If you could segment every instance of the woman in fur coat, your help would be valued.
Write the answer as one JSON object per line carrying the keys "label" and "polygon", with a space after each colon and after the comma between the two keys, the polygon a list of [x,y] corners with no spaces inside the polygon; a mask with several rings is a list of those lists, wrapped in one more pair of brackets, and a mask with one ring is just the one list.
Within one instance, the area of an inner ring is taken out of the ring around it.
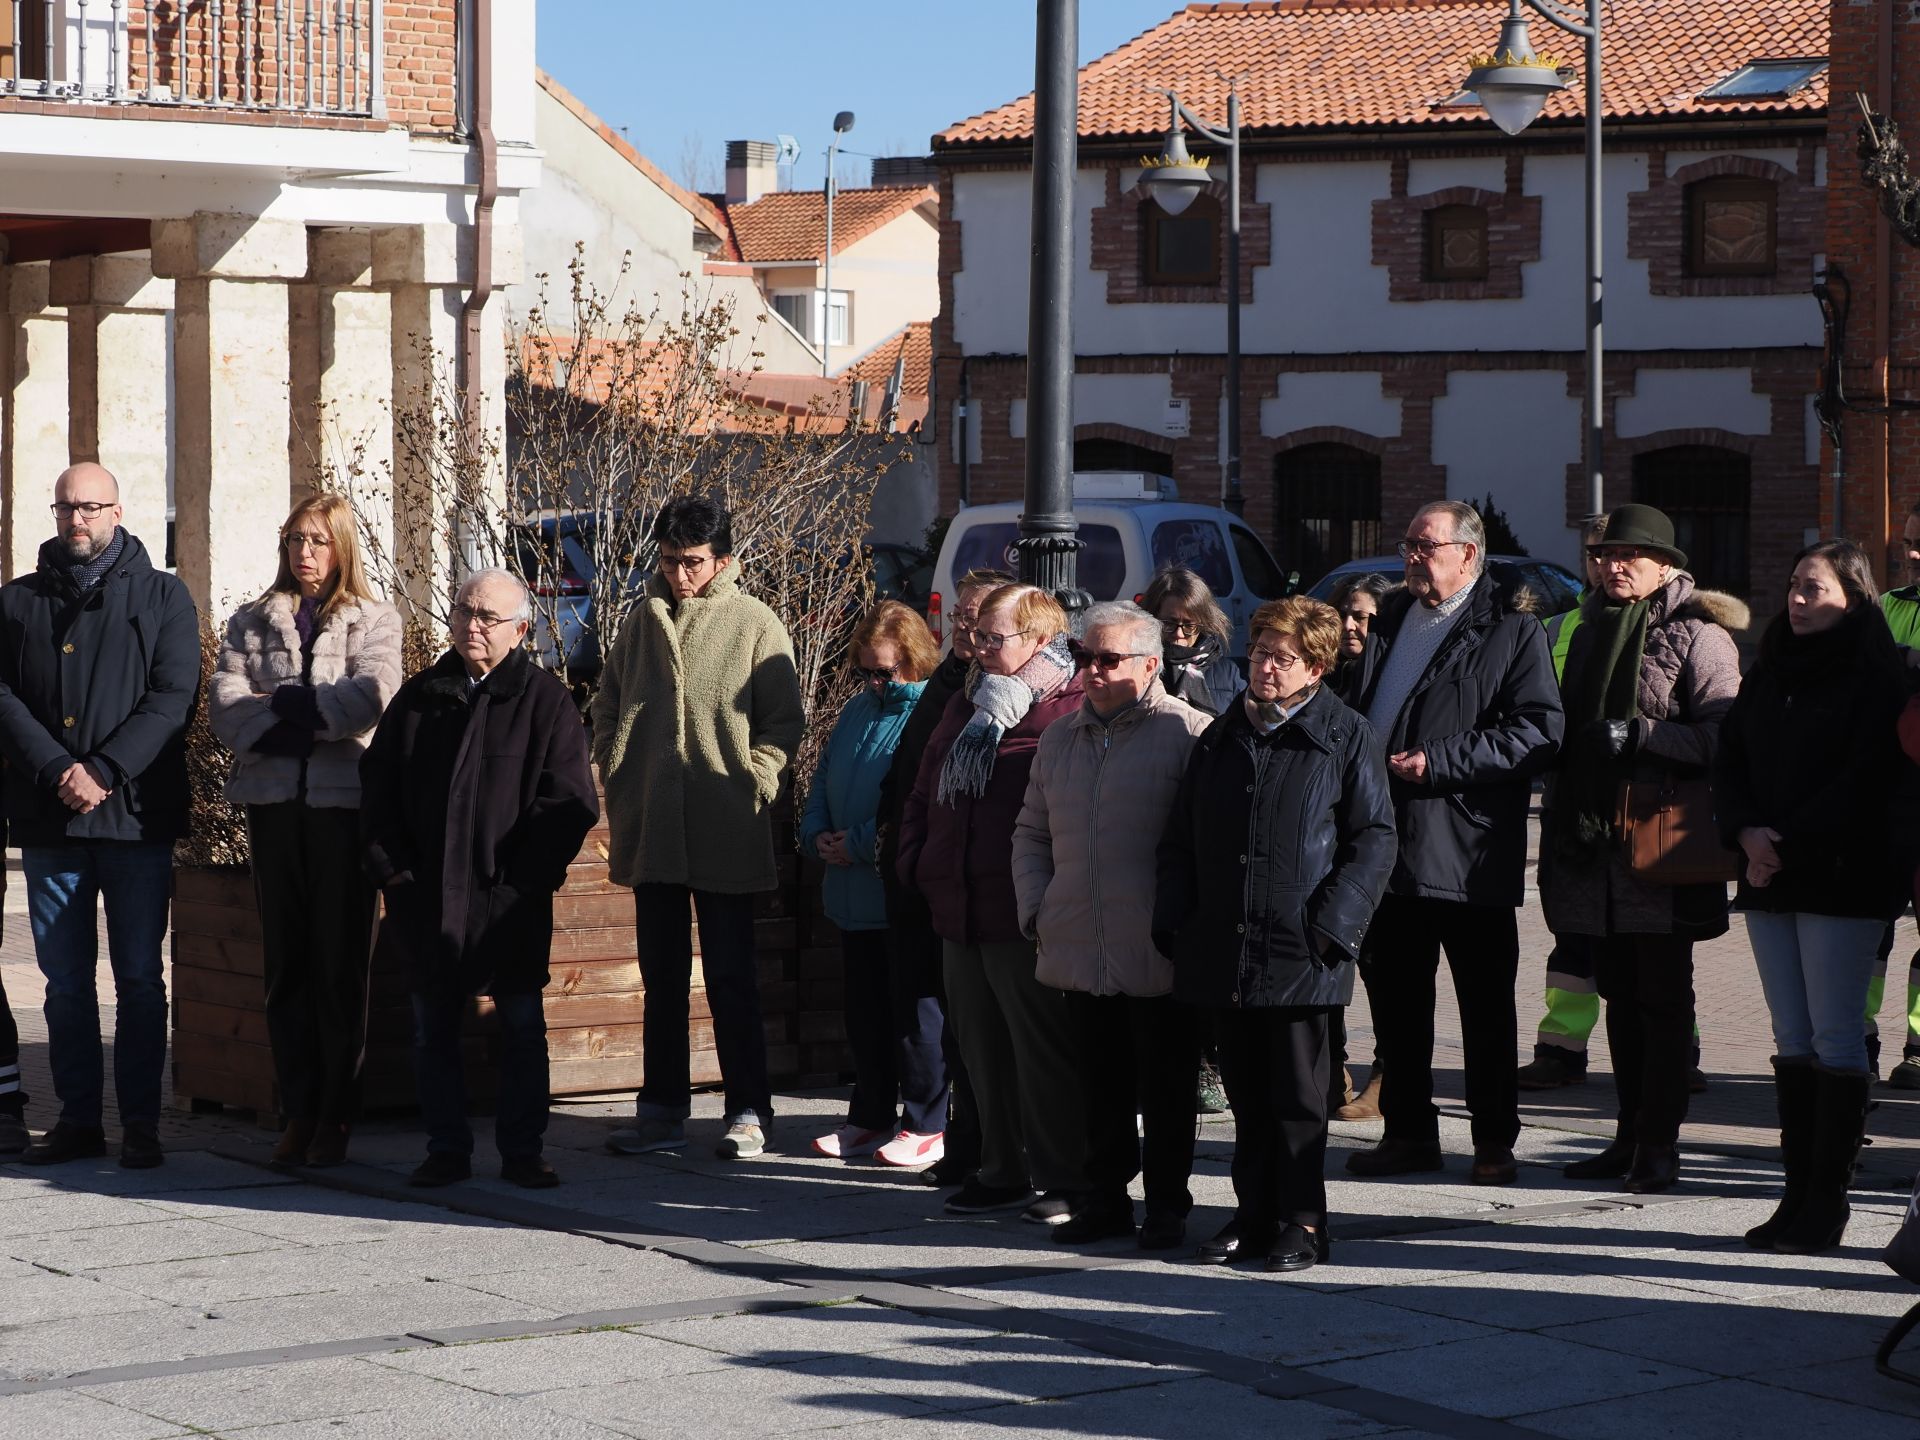
{"label": "woman in fur coat", "polygon": [[271,590],[232,615],[207,697],[213,731],[235,754],[226,797],[245,807],[263,940],[268,1026],[286,1129],[273,1155],[276,1164],[341,1164],[357,1107],[365,1034],[375,891],[359,864],[359,759],[380,717],[402,681],[402,625],[397,609],[373,597],[358,554],[353,517],[345,499],[329,493],[298,503],[281,528],[278,572]]}

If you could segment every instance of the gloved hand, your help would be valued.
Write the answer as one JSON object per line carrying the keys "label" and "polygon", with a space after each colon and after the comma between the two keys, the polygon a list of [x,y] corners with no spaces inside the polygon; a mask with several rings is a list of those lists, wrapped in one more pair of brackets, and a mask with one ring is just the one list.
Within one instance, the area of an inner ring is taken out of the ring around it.
{"label": "gloved hand", "polygon": [[1589,722],[1581,729],[1580,740],[1582,750],[1589,757],[1614,761],[1630,758],[1637,744],[1638,732],[1637,722],[1630,720],[1597,720]]}

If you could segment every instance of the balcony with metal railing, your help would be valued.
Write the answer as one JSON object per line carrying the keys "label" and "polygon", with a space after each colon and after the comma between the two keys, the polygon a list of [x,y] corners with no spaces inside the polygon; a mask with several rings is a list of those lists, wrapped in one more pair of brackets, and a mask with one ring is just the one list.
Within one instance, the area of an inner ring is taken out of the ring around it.
{"label": "balcony with metal railing", "polygon": [[156,107],[261,116],[386,118],[383,90],[385,0],[0,0],[0,99],[77,106]]}

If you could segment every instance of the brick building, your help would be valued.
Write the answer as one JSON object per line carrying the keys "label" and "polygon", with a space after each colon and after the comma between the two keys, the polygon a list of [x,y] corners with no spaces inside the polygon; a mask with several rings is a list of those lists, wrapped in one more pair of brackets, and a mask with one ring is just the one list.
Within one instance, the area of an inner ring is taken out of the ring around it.
{"label": "brick building", "polygon": [[520,276],[519,198],[541,175],[534,139],[533,4],[528,0],[264,0],[242,5],[60,0],[0,6],[0,578],[28,569],[50,529],[46,507],[55,475],[72,460],[97,459],[120,475],[128,527],[175,565],[203,609],[216,613],[264,588],[274,575],[276,526],[325,458],[359,450],[367,473],[392,473],[399,545],[418,544],[417,476],[395,448],[393,419],[437,385],[458,384],[486,397],[477,424],[498,430],[504,372],[503,291]]}
{"label": "brick building", "polygon": [[[1174,220],[1136,188],[1143,157],[1160,151],[1168,106],[1150,87],[1174,87],[1199,114],[1224,122],[1228,75],[1238,75],[1243,108],[1243,484],[1248,518],[1308,580],[1343,559],[1386,551],[1414,506],[1433,497],[1492,498],[1532,553],[1570,561],[1585,497],[1580,461],[1585,364],[1581,85],[1578,78],[1521,137],[1505,137],[1460,90],[1471,57],[1494,43],[1506,0],[1267,0],[1193,5],[1081,71],[1075,318],[1075,468],[1171,474],[1185,499],[1219,496],[1223,484],[1225,155],[1212,155],[1213,191]],[[1822,334],[1810,289],[1827,216],[1827,0],[1613,0],[1606,11],[1606,399],[1604,461],[1611,501],[1649,499],[1674,513],[1702,579],[1745,593],[1771,583],[1819,520],[1819,438],[1811,407]],[[1029,96],[954,125],[934,140],[941,201],[941,313],[934,333],[941,507],[1020,497],[1023,475],[1032,100]],[[1540,20],[1534,42],[1578,62],[1578,49]]]}
{"label": "brick building", "polygon": [[1887,556],[1889,575],[1900,575],[1897,548],[1907,510],[1920,498],[1920,246],[1894,229],[1878,210],[1876,193],[1863,183],[1856,146],[1862,116],[1854,95],[1866,94],[1875,111],[1895,119],[1911,154],[1920,144],[1920,8],[1903,0],[1833,0],[1829,140],[1832,170],[1825,245],[1828,265],[1848,303],[1846,327],[1836,347],[1844,393],[1855,406],[1843,419],[1843,451],[1826,444],[1822,515],[1827,524],[1870,543]]}

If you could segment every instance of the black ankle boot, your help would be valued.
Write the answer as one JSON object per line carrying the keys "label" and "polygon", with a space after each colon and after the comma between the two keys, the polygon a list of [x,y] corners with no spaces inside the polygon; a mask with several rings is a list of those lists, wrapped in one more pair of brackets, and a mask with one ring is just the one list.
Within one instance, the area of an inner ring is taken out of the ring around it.
{"label": "black ankle boot", "polygon": [[1815,1123],[1816,1073],[1809,1060],[1774,1058],[1776,1099],[1780,1125],[1782,1159],[1785,1173],[1783,1195],[1773,1216],[1745,1233],[1746,1244],[1755,1249],[1769,1249],[1787,1231],[1803,1205],[1806,1195]]}
{"label": "black ankle boot", "polygon": [[1793,1220],[1778,1233],[1772,1248],[1783,1253],[1812,1255],[1839,1245],[1850,1217],[1848,1194],[1870,1107],[1870,1078],[1864,1073],[1840,1073],[1816,1070],[1814,1125],[1804,1200]]}

